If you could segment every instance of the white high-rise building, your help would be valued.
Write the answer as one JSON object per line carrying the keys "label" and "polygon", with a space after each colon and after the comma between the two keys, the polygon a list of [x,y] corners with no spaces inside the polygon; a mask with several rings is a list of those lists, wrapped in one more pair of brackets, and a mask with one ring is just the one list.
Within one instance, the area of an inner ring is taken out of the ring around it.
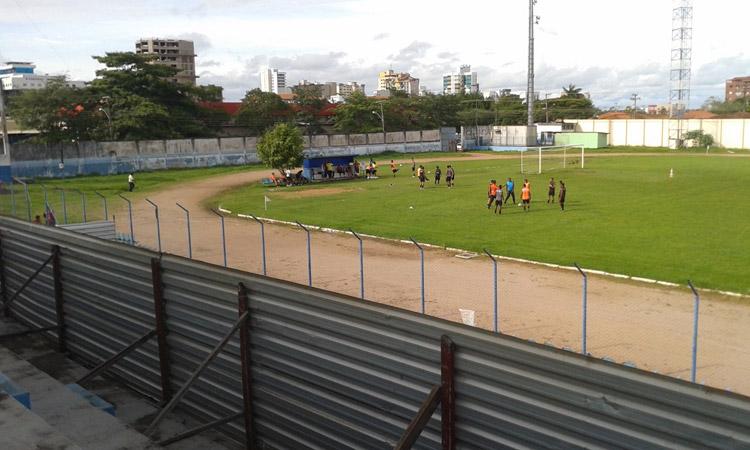
{"label": "white high-rise building", "polygon": [[265,68],[260,73],[261,82],[260,87],[261,91],[266,92],[272,92],[277,94],[284,93],[286,87],[285,72],[281,72],[277,69]]}
{"label": "white high-rise building", "polygon": [[471,72],[471,65],[461,65],[457,73],[445,74],[443,76],[443,94],[456,94],[463,91],[466,94],[479,92],[479,88],[477,76],[477,72]]}
{"label": "white high-rise building", "polygon": [[[30,62],[7,62],[3,65],[0,65],[0,82],[7,95],[16,95],[25,90],[40,89],[44,88],[51,79],[56,78],[56,76],[39,74],[35,73],[36,66]],[[82,81],[75,81],[65,80],[66,86],[80,88],[85,87],[86,83]]]}

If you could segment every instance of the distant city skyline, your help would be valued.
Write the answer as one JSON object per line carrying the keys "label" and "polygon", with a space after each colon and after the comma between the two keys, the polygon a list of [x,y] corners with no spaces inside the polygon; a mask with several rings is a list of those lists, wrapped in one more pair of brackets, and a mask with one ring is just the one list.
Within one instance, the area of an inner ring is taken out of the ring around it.
{"label": "distant city skyline", "polygon": [[[525,92],[528,33],[528,1],[494,2],[479,0],[453,14],[426,2],[405,2],[395,11],[374,0],[281,0],[271,3],[238,0],[190,1],[165,0],[146,6],[125,2],[74,0],[68,2],[0,0],[0,61],[32,61],[40,74],[64,74],[75,80],[91,80],[102,66],[90,57],[116,51],[133,51],[134,41],[146,37],[194,40],[198,85],[222,85],[226,101],[240,101],[246,91],[260,87],[259,72],[266,66],[286,73],[287,86],[302,80],[365,84],[371,96],[381,72],[391,69],[420,79],[420,86],[434,93],[442,92],[442,76],[465,64],[478,74],[479,91],[510,89],[514,92]],[[639,94],[638,106],[669,103],[669,76],[673,1],[633,0],[622,2],[539,0],[534,10],[541,18],[535,32],[535,92],[555,96],[571,83],[580,88],[603,110],[616,105],[621,109],[631,105],[631,94]],[[750,75],[750,56],[745,51],[744,20],[750,10],[748,2],[694,0],[692,76],[690,108],[698,108],[710,95],[724,101],[725,80]]]}

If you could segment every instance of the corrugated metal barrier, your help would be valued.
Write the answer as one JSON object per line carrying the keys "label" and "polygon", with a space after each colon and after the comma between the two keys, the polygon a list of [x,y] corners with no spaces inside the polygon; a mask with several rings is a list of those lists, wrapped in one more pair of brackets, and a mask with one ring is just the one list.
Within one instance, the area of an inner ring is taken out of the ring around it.
{"label": "corrugated metal barrier", "polygon": [[[441,385],[441,336],[448,336],[455,345],[455,448],[750,448],[750,398],[415,313],[270,278],[250,274],[0,216],[0,246],[5,284],[3,301],[7,301],[52,254],[54,246],[59,246],[65,345],[73,357],[94,366],[160,326],[155,312],[163,304],[166,347],[160,350],[159,339],[150,339],[106,372],[161,403],[180,389],[238,319],[239,284],[248,287],[250,308],[250,388],[252,436],[255,447],[281,449],[393,449],[435,384]],[[208,423],[243,411],[240,337],[235,334],[180,401],[178,408]],[[53,264],[46,266],[9,307],[16,320],[35,328],[57,325]],[[444,435],[438,409],[413,447],[420,449],[442,448]],[[239,419],[217,429],[243,443],[246,439],[245,423]],[[46,333],[57,341],[57,332]]]}

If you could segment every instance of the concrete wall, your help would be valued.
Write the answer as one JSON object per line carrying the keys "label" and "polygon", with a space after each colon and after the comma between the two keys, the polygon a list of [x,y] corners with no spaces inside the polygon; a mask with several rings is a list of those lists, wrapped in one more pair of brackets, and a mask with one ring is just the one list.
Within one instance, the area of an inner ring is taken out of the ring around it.
{"label": "concrete wall", "polygon": [[[625,146],[669,147],[670,126],[674,126],[674,121],[667,119],[592,120],[588,119],[566,121],[576,124],[576,131],[587,132],[604,132],[609,134],[608,145]],[[683,121],[683,132],[695,130],[701,130],[713,136],[718,146],[726,148],[750,149],[750,119],[692,119]]]}
{"label": "concrete wall", "polygon": [[[160,140],[113,142],[80,142],[53,144],[17,144],[12,147],[10,160],[12,176],[25,177],[42,177],[59,178],[90,174],[116,174],[137,171],[175,168],[208,167],[219,165],[239,165],[260,163],[257,154],[258,137],[229,137],[225,138]],[[429,130],[422,132],[387,132],[387,145],[383,141],[383,133],[344,135],[323,135],[303,136],[306,152],[313,156],[369,155],[389,151],[412,153],[439,151],[448,151],[450,145],[442,142],[440,130]]]}
{"label": "concrete wall", "polygon": [[554,145],[582,145],[587,149],[603,148],[607,146],[607,134],[600,132],[576,132],[572,133],[559,133],[555,134]]}

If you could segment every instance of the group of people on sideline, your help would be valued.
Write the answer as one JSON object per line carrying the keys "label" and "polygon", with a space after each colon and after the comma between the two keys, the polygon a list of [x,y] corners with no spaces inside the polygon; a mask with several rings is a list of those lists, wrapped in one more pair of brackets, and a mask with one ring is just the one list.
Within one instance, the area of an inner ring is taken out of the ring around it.
{"label": "group of people on sideline", "polygon": [[[494,203],[494,214],[501,214],[503,205],[507,205],[508,200],[512,198],[512,204],[516,203],[515,188],[515,182],[509,177],[505,184],[498,184],[496,180],[491,180],[488,189],[488,200],[486,206],[489,211]],[[518,205],[523,207],[524,212],[530,212],[531,203],[531,189],[529,180],[525,178],[521,192],[521,197],[522,203]],[[565,211],[564,204],[565,206],[566,188],[564,183],[561,179],[559,182],[560,187],[557,197],[562,212]],[[551,177],[548,186],[548,196],[547,203],[555,203],[556,181]],[[505,194],[502,193],[505,189]]]}

